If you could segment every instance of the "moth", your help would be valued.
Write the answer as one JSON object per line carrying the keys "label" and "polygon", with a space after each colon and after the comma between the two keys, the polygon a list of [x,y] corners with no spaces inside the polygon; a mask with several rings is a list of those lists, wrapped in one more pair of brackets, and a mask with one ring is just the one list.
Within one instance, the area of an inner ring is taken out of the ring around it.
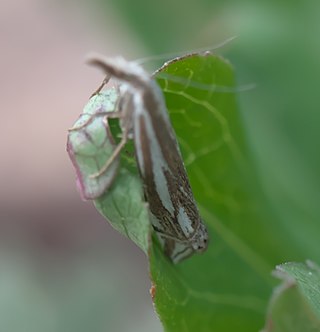
{"label": "moth", "polygon": [[118,110],[111,117],[119,117],[122,130],[122,138],[109,160],[97,173],[92,175],[93,178],[101,176],[117,158],[128,140],[133,139],[137,164],[142,181],[146,200],[148,204],[151,223],[165,253],[173,262],[177,263],[195,253],[205,251],[208,244],[208,235],[207,230],[201,219],[191,188],[174,131],[171,125],[162,91],[153,78],[137,63],[127,61],[120,57],[108,58],[98,55],[88,58],[89,63],[102,69],[108,77],[120,84],[120,98]]}

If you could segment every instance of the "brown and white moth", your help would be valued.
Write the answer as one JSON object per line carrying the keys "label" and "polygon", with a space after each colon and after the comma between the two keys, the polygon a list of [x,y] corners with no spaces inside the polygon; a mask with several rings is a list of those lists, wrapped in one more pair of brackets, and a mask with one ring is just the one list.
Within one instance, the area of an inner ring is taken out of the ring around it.
{"label": "brown and white moth", "polygon": [[120,83],[121,106],[117,112],[122,128],[122,139],[110,159],[100,171],[92,176],[97,177],[104,173],[118,156],[128,139],[133,139],[137,163],[143,184],[146,199],[149,205],[150,217],[153,228],[157,235],[166,255],[175,263],[177,263],[196,252],[203,252],[208,246],[208,234],[206,228],[201,219],[189,182],[175,135],[169,119],[163,94],[156,82],[141,66],[133,62],[129,62],[120,57],[114,58],[107,58],[100,56],[93,56],[89,58],[89,63],[99,67],[111,78]]}

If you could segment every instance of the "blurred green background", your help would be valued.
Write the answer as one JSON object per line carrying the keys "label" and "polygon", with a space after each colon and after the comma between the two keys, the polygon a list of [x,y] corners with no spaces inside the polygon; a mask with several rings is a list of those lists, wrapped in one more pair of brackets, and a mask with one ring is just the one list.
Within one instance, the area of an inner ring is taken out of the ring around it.
{"label": "blurred green background", "polygon": [[120,54],[130,59],[168,52],[177,52],[215,44],[231,36],[239,36],[234,42],[220,51],[235,67],[238,85],[256,83],[257,89],[238,95],[241,112],[266,196],[286,231],[301,244],[301,256],[320,262],[320,255],[317,251],[319,234],[320,198],[319,185],[320,153],[319,61],[320,49],[320,1],[225,1],[205,0],[173,1],[123,0],[82,2],[76,1],[29,0],[21,3],[4,0],[0,5],[1,64],[1,97],[0,148],[1,156],[0,197],[0,331],[18,332],[57,331],[161,331],[161,326],[154,313],[148,291],[150,285],[145,257],[135,246],[115,232],[99,215],[90,203],[82,202],[75,188],[73,169],[65,151],[66,132],[81,111],[90,94],[101,81],[101,73],[83,65],[84,54],[92,50],[109,55]]}

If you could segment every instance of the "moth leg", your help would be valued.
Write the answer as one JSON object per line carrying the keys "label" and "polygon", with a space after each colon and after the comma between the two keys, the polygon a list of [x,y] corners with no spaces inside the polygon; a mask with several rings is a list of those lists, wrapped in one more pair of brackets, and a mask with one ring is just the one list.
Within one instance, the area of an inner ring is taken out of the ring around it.
{"label": "moth leg", "polygon": [[90,174],[90,178],[96,178],[104,174],[108,169],[112,163],[119,155],[128,140],[128,136],[124,134],[120,142],[116,147],[112,154],[103,167],[97,172],[91,175]]}
{"label": "moth leg", "polygon": [[[126,143],[127,143],[129,137],[129,133],[128,129],[125,128],[120,142],[116,147],[112,154],[105,164],[99,171],[95,173],[90,175],[90,178],[96,178],[104,174],[108,169],[114,160],[118,157]],[[107,128],[108,126],[108,118],[121,118],[124,114],[120,111],[116,111],[114,112],[108,113],[103,120],[104,123]]]}
{"label": "moth leg", "polygon": [[[93,115],[86,121],[80,125],[75,127],[69,128],[68,131],[75,131],[83,128],[92,122],[95,117],[98,116],[105,116],[112,117],[112,116],[112,114],[120,112],[118,111],[114,112],[100,112]],[[107,75],[102,82],[98,89],[93,92],[89,99],[100,93],[100,92],[103,88],[110,80],[111,76]],[[116,102],[115,109],[119,109],[119,99],[121,98],[118,98]],[[117,91],[120,96],[120,91],[118,85],[117,87]],[[113,116],[114,117],[119,117],[117,116]]]}
{"label": "moth leg", "polygon": [[96,95],[100,93],[103,88],[109,81],[111,77],[108,74],[104,79],[101,84],[91,95],[89,99]]}
{"label": "moth leg", "polygon": [[[68,129],[69,132],[79,130],[85,127],[93,121],[96,117],[101,116],[108,116],[108,114],[117,113],[115,112],[102,112],[95,114],[89,117],[85,122],[78,126],[74,126],[74,127]],[[83,113],[82,115],[84,115]]]}

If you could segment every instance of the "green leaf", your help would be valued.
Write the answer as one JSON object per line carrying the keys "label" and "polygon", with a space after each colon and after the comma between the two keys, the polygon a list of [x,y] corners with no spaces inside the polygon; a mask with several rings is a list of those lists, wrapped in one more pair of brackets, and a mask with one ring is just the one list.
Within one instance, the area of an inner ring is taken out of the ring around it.
{"label": "green leaf", "polygon": [[[209,249],[203,254],[194,256],[175,266],[164,255],[154,238],[149,249],[149,224],[146,206],[143,200],[141,185],[136,168],[132,163],[132,142],[121,156],[119,172],[104,194],[95,200],[96,207],[120,232],[130,238],[145,251],[149,253],[151,275],[153,283],[152,293],[157,311],[166,331],[228,331],[247,332],[259,330],[264,324],[265,313],[269,295],[275,282],[270,275],[273,266],[282,261],[301,258],[301,253],[292,243],[292,239],[274,216],[261,188],[252,158],[251,150],[246,141],[244,126],[236,102],[236,87],[233,69],[230,64],[220,57],[210,54],[193,54],[168,63],[157,72],[155,76],[163,90],[171,119],[182,151],[193,191],[205,223],[208,227],[210,238]],[[112,123],[104,124],[101,117],[94,117],[101,129],[105,130]],[[85,174],[97,173],[104,163],[98,163]],[[111,140],[111,147],[103,158],[104,162],[113,153],[114,145]],[[95,150],[95,157],[101,153]]]}
{"label": "green leaf", "polygon": [[[299,258],[298,251],[290,245],[290,241],[273,215],[261,189],[245,136],[245,132],[236,103],[236,89],[233,69],[230,64],[221,58],[213,55],[194,55],[168,64],[157,74],[159,84],[162,86],[173,125],[179,141],[193,190],[203,218],[209,230],[211,241],[207,252],[202,255],[196,255],[176,266],[172,266],[155,243],[150,260],[150,266],[155,292],[155,305],[166,331],[256,331],[263,326],[265,308],[273,283],[269,274],[273,265],[294,253]],[[174,82],[170,81],[169,77],[174,77]]]}
{"label": "green leaf", "polygon": [[306,263],[288,263],[277,266],[275,273],[283,282],[282,285],[276,288],[270,302],[267,318],[266,326],[264,332],[315,332],[320,330],[320,268],[310,261]]}

